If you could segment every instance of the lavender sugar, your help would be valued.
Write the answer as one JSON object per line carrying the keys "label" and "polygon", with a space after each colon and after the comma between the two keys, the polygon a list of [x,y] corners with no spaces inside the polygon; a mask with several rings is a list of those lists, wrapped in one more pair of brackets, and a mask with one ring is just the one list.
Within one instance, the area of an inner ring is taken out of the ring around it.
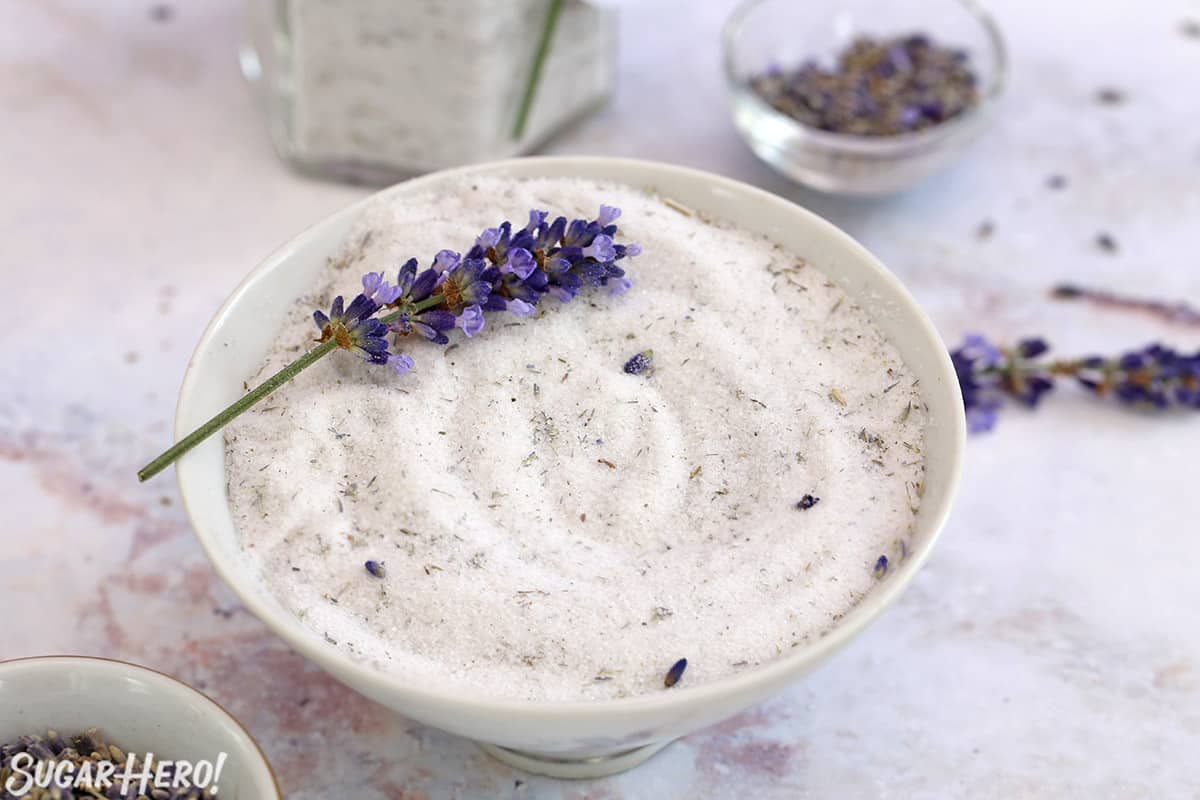
{"label": "lavender sugar", "polygon": [[[559,306],[547,297],[532,320],[499,314],[471,342],[419,346],[416,370],[402,378],[349,357],[324,359],[226,431],[229,495],[246,554],[280,602],[332,645],[414,683],[446,683],[495,696],[536,700],[602,699],[662,691],[664,669],[686,656],[688,672],[674,692],[754,666],[824,634],[876,584],[880,555],[900,561],[922,491],[924,407],[915,379],[869,316],[820,271],[766,238],[698,217],[676,203],[628,187],[570,180],[457,179],[422,197],[408,196],[369,207],[270,352],[263,377],[296,356],[314,338],[307,311],[357,289],[358,275],[371,269],[392,273],[411,254],[429,255],[453,242],[465,251],[475,231],[535,208],[584,217],[603,202],[622,207],[621,235],[645,249],[629,267],[635,286],[628,294]],[[653,350],[652,366],[633,375],[623,368],[635,354]],[[363,569],[368,559],[384,566],[381,578]]]}

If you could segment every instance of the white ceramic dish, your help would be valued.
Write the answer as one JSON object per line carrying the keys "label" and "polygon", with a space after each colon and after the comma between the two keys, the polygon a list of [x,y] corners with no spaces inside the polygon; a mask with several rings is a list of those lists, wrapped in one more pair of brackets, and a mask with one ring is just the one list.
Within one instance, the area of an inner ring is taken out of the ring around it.
{"label": "white ceramic dish", "polygon": [[264,754],[245,729],[231,715],[208,697],[165,674],[127,663],[98,658],[67,656],[51,656],[0,662],[0,744],[11,741],[22,735],[41,735],[53,729],[67,736],[97,726],[107,742],[139,757],[149,752],[164,760],[216,761],[221,753],[228,754],[220,774],[218,797],[228,800],[281,800],[282,794]]}
{"label": "white ceramic dish", "polygon": [[[927,557],[948,515],[957,489],[965,433],[962,400],[948,354],[935,329],[898,280],[861,246],[836,227],[792,203],[747,185],[698,171],[656,163],[622,159],[569,157],[520,159],[473,166],[417,178],[383,191],[388,197],[425,189],[450,174],[522,177],[579,177],[649,187],[694,209],[774,238],[824,271],[865,307],[892,340],[922,385],[932,421],[926,433],[927,487],[916,519],[911,556],[888,573],[887,577],[825,637],[760,667],[712,683],[644,696],[604,702],[550,703],[521,702],[461,691],[458,686],[412,682],[356,662],[307,628],[267,591],[240,553],[238,535],[226,500],[223,438],[216,435],[178,462],[178,475],[183,499],[200,541],[218,572],[252,612],[297,650],[359,692],[414,719],[478,741],[493,755],[525,769],[565,777],[588,777],[616,772],[637,764],[675,738],[714,723],[772,695],[836,652],[898,597]],[[323,267],[370,197],[314,226],[272,254],[232,293],[201,338],[184,377],[176,418],[176,436],[185,435],[243,393],[243,383],[257,373],[275,336],[293,312],[292,301],[313,288]]]}

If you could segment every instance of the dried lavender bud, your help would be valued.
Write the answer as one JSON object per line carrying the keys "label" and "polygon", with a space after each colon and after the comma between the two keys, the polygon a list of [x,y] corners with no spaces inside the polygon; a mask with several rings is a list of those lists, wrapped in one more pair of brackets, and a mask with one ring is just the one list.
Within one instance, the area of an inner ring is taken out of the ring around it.
{"label": "dried lavender bud", "polygon": [[889,561],[886,555],[881,555],[876,562],[873,570],[875,578],[880,579],[886,574],[889,565]]}
{"label": "dried lavender bud", "polygon": [[1069,284],[1060,284],[1052,289],[1051,295],[1056,299],[1075,299],[1084,296],[1085,292],[1084,288]]}
{"label": "dried lavender bud", "polygon": [[653,354],[653,350],[646,350],[636,354],[627,360],[623,368],[624,372],[633,375],[640,375],[652,366]]}
{"label": "dried lavender bud", "polygon": [[664,678],[664,686],[670,688],[676,685],[682,677],[688,663],[687,658],[681,658],[671,666]]}
{"label": "dried lavender bud", "polygon": [[1096,237],[1096,245],[1102,250],[1106,252],[1113,253],[1118,250],[1118,246],[1114,237],[1110,234],[1101,231]]}
{"label": "dried lavender bud", "polygon": [[1126,96],[1124,92],[1118,89],[1111,87],[1104,87],[1097,91],[1096,95],[1096,99],[1100,104],[1113,106],[1121,104],[1125,102]]}
{"label": "dried lavender bud", "polygon": [[810,509],[820,502],[820,498],[810,494],[806,494],[796,503],[796,508],[799,510],[806,510]]}
{"label": "dried lavender bud", "polygon": [[1053,190],[1060,190],[1066,187],[1068,181],[1066,177],[1060,174],[1053,174],[1048,177],[1046,183],[1047,187]]}
{"label": "dried lavender bud", "polygon": [[385,568],[382,562],[378,562],[373,560],[367,560],[364,565],[367,572],[371,575],[377,578],[384,578],[386,574]]}
{"label": "dried lavender bud", "polygon": [[860,37],[839,53],[834,67],[828,70],[811,60],[791,70],[772,69],[750,78],[750,87],[772,107],[803,124],[827,131],[869,136],[889,136],[925,129],[958,116],[979,103],[978,77],[970,67],[967,51],[935,44],[927,35],[915,34],[884,39]]}

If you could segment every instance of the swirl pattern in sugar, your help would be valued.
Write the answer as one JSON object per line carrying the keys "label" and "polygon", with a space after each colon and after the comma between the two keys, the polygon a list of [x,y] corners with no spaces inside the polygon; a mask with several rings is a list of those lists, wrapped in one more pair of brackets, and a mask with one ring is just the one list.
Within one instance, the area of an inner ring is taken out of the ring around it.
{"label": "swirl pattern in sugar", "polygon": [[[630,268],[636,287],[621,298],[594,293],[564,307],[548,299],[535,319],[492,315],[483,334],[445,350],[423,343],[413,347],[418,369],[403,379],[345,356],[325,359],[281,390],[270,406],[240,419],[227,433],[230,497],[246,551],[281,602],[339,648],[410,678],[529,699],[587,699],[636,694],[660,689],[663,670],[681,656],[689,659],[688,685],[710,680],[764,661],[826,631],[872,587],[877,556],[897,553],[920,498],[924,413],[918,389],[901,359],[862,309],[814,265],[757,235],[678,213],[659,198],[635,189],[576,181],[488,179],[449,184],[440,191],[370,208],[328,270],[327,282],[297,306],[297,324],[281,334],[263,375],[286,363],[311,338],[306,311],[355,288],[363,270],[394,269],[411,254],[430,254],[451,243],[466,250],[473,232],[536,207],[571,216],[589,215],[602,202],[622,206],[621,236],[645,248]],[[631,354],[652,348],[653,371],[635,376],[621,371]],[[367,558],[385,562],[388,577],[375,580],[361,566]],[[821,499],[807,511],[795,506],[806,493]]]}

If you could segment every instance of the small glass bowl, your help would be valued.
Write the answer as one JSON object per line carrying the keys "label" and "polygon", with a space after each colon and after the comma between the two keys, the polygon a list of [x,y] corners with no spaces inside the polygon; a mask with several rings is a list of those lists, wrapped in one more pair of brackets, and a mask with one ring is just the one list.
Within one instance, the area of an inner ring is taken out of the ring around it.
{"label": "small glass bowl", "polygon": [[[974,0],[744,0],[730,17],[723,31],[724,66],[731,93],[735,125],[756,155],[783,174],[812,188],[836,194],[881,195],[904,189],[949,164],[981,133],[1004,87],[1007,65],[1005,46],[995,22]],[[770,106],[750,87],[750,78],[776,65],[787,68],[811,59],[826,63],[859,36],[887,37],[922,32],[940,44],[966,50],[979,81],[979,104],[945,122],[914,132],[888,136],[869,136],[825,131],[801,123]]]}

